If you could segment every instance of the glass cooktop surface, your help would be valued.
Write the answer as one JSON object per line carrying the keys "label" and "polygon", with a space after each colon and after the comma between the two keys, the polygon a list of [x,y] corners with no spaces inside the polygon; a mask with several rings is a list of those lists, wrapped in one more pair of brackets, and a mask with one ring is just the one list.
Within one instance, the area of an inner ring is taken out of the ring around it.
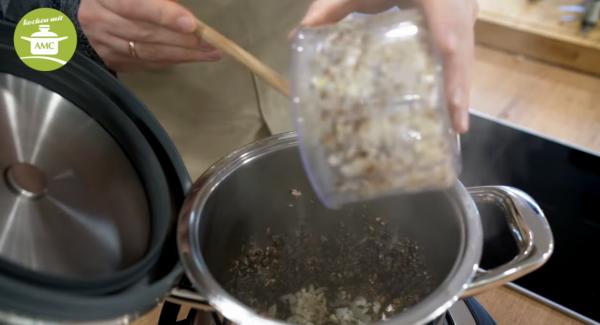
{"label": "glass cooktop surface", "polygon": [[[470,132],[461,138],[462,146],[463,168],[461,179],[466,186],[489,185],[509,185],[523,190],[536,200],[544,212],[550,224],[555,240],[555,251],[548,263],[538,270],[516,281],[517,285],[600,323],[600,273],[596,266],[600,250],[600,155],[588,152],[535,135],[526,131],[481,117],[472,115],[472,126]],[[513,256],[516,248],[508,229],[503,223],[500,213],[493,208],[480,206],[486,240],[481,267],[489,268],[507,261]]]}

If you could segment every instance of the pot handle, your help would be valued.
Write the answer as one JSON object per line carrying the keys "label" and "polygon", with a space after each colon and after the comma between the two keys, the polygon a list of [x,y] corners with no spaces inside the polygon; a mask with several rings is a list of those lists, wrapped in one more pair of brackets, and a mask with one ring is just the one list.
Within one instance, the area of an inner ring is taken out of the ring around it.
{"label": "pot handle", "polygon": [[519,253],[508,263],[489,270],[479,269],[471,282],[467,286],[461,297],[467,297],[475,295],[483,291],[506,283],[531,272],[542,266],[550,257],[554,248],[553,236],[548,223],[542,211],[538,205],[529,195],[518,189],[506,186],[484,186],[468,188],[468,191],[475,201],[480,202],[495,203],[504,210],[507,222],[518,246]]}
{"label": "pot handle", "polygon": [[166,301],[181,305],[184,305],[197,310],[211,312],[215,310],[208,304],[207,300],[195,291],[191,289],[176,287],[171,290],[168,297],[166,297]]}

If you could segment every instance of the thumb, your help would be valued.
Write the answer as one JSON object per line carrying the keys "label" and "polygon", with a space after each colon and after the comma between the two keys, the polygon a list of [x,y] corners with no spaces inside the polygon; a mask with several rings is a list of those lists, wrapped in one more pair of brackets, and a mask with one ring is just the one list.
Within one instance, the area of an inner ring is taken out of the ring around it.
{"label": "thumb", "polygon": [[408,0],[322,0],[316,0],[310,7],[301,24],[305,26],[316,26],[325,24],[334,23],[344,18],[348,15],[354,12],[371,13],[376,13],[384,11],[394,6],[398,5],[407,1]]}
{"label": "thumb", "polygon": [[357,9],[357,1],[349,0],[316,0],[311,5],[301,23],[301,25],[312,27],[327,24],[338,22]]}

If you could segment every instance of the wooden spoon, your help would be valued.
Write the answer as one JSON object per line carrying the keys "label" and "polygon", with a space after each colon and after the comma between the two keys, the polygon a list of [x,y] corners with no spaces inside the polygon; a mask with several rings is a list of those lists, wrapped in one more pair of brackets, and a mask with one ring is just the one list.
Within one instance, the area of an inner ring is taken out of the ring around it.
{"label": "wooden spoon", "polygon": [[290,94],[288,81],[276,71],[245,50],[235,42],[229,39],[205,23],[198,19],[197,18],[198,27],[195,31],[196,35],[225,53],[231,56],[240,63],[244,65],[251,70],[251,71],[264,80],[272,87],[288,98]]}

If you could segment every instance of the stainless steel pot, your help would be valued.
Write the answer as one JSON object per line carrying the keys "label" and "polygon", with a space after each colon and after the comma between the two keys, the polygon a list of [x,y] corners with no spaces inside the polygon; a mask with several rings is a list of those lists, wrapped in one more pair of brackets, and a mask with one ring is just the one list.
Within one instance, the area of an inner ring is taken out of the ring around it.
{"label": "stainless steel pot", "polygon": [[[334,211],[322,206],[312,192],[301,165],[294,134],[282,134],[248,146],[233,153],[207,171],[196,183],[181,211],[177,233],[171,232],[157,250],[160,255],[147,269],[135,273],[136,282],[119,290],[73,290],[81,285],[89,286],[92,281],[73,282],[31,281],[14,272],[0,271],[0,324],[127,324],[152,308],[164,299],[191,304],[197,309],[212,309],[205,304],[205,298],[226,317],[240,324],[281,324],[258,316],[223,289],[217,276],[226,267],[227,261],[237,253],[244,237],[268,225],[274,229],[293,230],[298,216],[305,215],[312,220],[343,217],[348,210]],[[393,226],[399,234],[409,236],[426,245],[430,270],[435,270],[436,290],[412,309],[391,320],[393,324],[412,324],[425,322],[441,314],[459,298],[510,280],[531,271],[545,262],[552,252],[552,236],[543,215],[533,200],[518,190],[504,187],[465,189],[458,182],[452,190],[372,201],[364,207],[370,211],[390,214],[408,212],[399,216]],[[164,175],[167,194],[158,194],[148,201],[153,204],[164,205],[153,220],[160,223],[151,228],[167,232],[190,186],[187,172],[173,144],[159,124],[135,98],[104,70],[77,54],[65,67],[50,74],[37,72],[23,66],[12,48],[13,27],[0,24],[0,72],[18,77],[5,77],[8,90],[0,92],[4,99],[20,98],[25,93],[14,89],[32,89],[39,97],[52,99],[47,107],[35,102],[27,107],[45,109],[33,115],[46,121],[43,125],[51,125],[51,110],[80,108],[94,118],[87,121],[105,126],[117,116],[125,127],[106,128],[116,142],[129,141],[130,145],[122,146],[137,152],[145,147],[149,153],[136,155],[143,163],[133,165],[147,168],[151,161],[143,157],[155,156],[158,173]],[[519,255],[509,263],[487,272],[477,270],[482,247],[482,230],[473,198],[477,200],[496,202],[506,210],[507,219],[520,248]],[[38,190],[38,174],[16,162],[3,171],[2,181],[10,186],[10,197],[18,195],[28,200],[34,199],[43,193]],[[177,247],[189,276],[199,292],[177,288],[182,271],[176,252]],[[18,116],[24,121],[32,121],[22,112],[17,113],[16,105],[5,105],[11,127]],[[290,207],[288,190],[292,188],[302,189],[304,203]],[[25,140],[26,128],[18,128],[18,132],[0,139]],[[135,139],[116,131],[127,130],[138,133],[142,144],[130,143]],[[52,137],[54,145],[63,144],[60,137]],[[126,156],[133,160],[133,153],[127,150]],[[151,188],[159,189],[154,178]]]}
{"label": "stainless steel pot", "polygon": [[[297,228],[300,217],[306,224],[321,228],[330,226],[329,221],[347,217],[357,209],[379,215],[394,215],[393,221],[387,226],[398,234],[415,240],[422,246],[428,268],[432,273],[436,289],[419,303],[386,322],[386,324],[423,324],[438,317],[460,298],[470,296],[520,277],[536,269],[547,261],[553,250],[553,239],[548,223],[539,207],[531,197],[517,189],[503,186],[465,189],[459,181],[450,190],[386,198],[337,210],[330,210],[321,205],[313,192],[303,169],[297,148],[297,141],[293,132],[274,136],[236,151],[212,167],[196,182],[182,209],[178,229],[178,247],[185,270],[199,292],[206,297],[212,306],[233,322],[244,325],[272,325],[285,323],[262,317],[243,304],[223,288],[223,276],[226,272],[228,263],[239,253],[242,244],[249,236],[260,237],[267,226],[275,232],[290,232]],[[482,226],[475,201],[493,202],[504,209],[507,222],[513,233],[519,248],[518,255],[510,262],[488,271],[478,270],[483,244]],[[289,189],[299,189],[303,194],[300,201],[289,196]]]}

